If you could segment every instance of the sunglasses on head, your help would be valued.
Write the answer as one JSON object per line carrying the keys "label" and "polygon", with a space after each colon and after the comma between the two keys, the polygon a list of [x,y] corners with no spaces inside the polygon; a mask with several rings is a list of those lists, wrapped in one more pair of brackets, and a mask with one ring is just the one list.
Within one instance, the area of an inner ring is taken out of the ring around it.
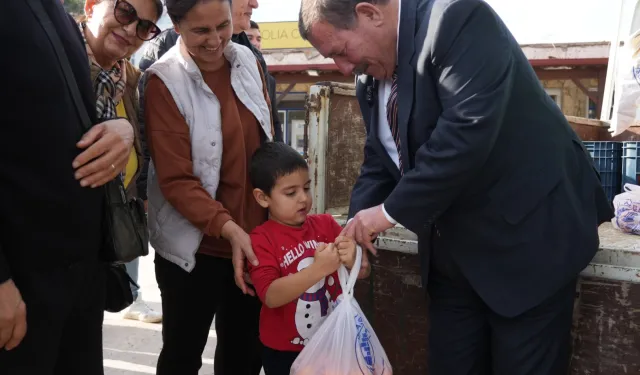
{"label": "sunglasses on head", "polygon": [[151,21],[139,18],[136,9],[128,2],[124,0],[117,0],[114,7],[114,16],[117,22],[124,26],[129,25],[137,21],[136,30],[136,36],[143,41],[148,41],[156,37],[161,32],[160,28]]}

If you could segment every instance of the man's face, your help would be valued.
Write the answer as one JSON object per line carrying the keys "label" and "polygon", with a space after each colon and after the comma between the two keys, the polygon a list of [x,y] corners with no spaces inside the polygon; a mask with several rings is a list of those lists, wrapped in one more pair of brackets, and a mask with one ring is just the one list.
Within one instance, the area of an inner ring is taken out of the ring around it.
{"label": "man's face", "polygon": [[250,28],[250,22],[252,14],[253,9],[257,9],[259,5],[257,0],[232,0],[232,11],[234,34],[237,34]]}
{"label": "man's face", "polygon": [[333,59],[341,73],[345,75],[361,74],[365,73],[381,80],[391,78],[396,64],[396,57],[395,48],[397,31],[392,29],[384,33],[383,28],[369,24],[365,21],[359,21],[353,29],[337,29],[323,20],[312,25],[309,41],[323,56]]}
{"label": "man's face", "polygon": [[245,32],[253,46],[260,51],[262,50],[261,46],[261,42],[262,38],[261,37],[261,33],[259,29],[252,28],[245,31]]}

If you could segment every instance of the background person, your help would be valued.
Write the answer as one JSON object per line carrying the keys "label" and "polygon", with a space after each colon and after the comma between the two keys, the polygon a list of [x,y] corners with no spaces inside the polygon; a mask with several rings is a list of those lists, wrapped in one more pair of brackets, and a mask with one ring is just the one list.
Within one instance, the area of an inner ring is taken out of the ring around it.
{"label": "background person", "polygon": [[262,52],[262,39],[261,32],[259,26],[255,21],[251,20],[250,23],[250,28],[244,31],[253,46],[259,51]]}
{"label": "background person", "polygon": [[105,302],[106,267],[99,259],[102,242],[102,230],[104,191],[98,187],[115,178],[125,166],[133,148],[134,132],[131,123],[125,119],[98,120],[86,51],[78,28],[74,21],[64,10],[59,0],[41,0],[42,5],[61,41],[87,112],[95,126],[83,136],[83,127],[54,49],[41,24],[25,1],[0,1],[0,32],[6,37],[2,48],[22,58],[18,68],[12,59],[0,59],[0,67],[6,73],[1,80],[3,89],[20,95],[8,95],[0,103],[4,126],[0,128],[0,266],[0,373],[5,375],[42,374],[67,375],[103,375],[102,326]]}
{"label": "background person", "polygon": [[[253,9],[258,8],[258,0],[232,0],[233,28],[233,34],[232,41],[251,49],[260,63],[263,73],[267,78],[268,92],[271,104],[272,121],[274,125],[275,133],[274,140],[282,142],[284,139],[283,131],[278,114],[276,99],[276,83],[274,78],[268,74],[267,66],[263,56],[259,49],[253,46],[245,31],[250,29],[250,20]],[[139,69],[144,73],[150,66],[161,58],[169,49],[175,45],[179,35],[173,27],[162,32],[158,37],[148,43],[145,48],[139,63]],[[143,200],[147,200],[147,174],[149,162],[149,155],[144,134],[145,133],[144,108],[144,94],[147,78],[144,74],[139,85],[141,101],[140,127],[143,134],[142,143],[143,152],[145,161],[142,170],[141,175],[137,182],[138,186],[138,191]]]}
{"label": "background person", "polygon": [[230,1],[166,0],[167,10],[180,37],[177,44],[147,70],[148,80],[145,93],[145,112],[147,139],[152,161],[149,167],[148,205],[151,243],[155,250],[156,276],[161,293],[163,310],[163,347],[158,360],[157,375],[174,374],[196,375],[202,364],[202,356],[214,315],[217,341],[214,365],[216,375],[258,375],[262,367],[258,325],[261,303],[244,280],[245,256],[255,261],[248,232],[267,219],[267,212],[253,198],[249,172],[250,155],[263,143],[273,139],[269,101],[260,65],[252,51],[231,41],[233,31]]}
{"label": "background person", "polygon": [[[128,196],[138,196],[135,182],[138,178],[144,161],[140,139],[141,135],[138,123],[139,104],[138,95],[138,84],[141,74],[127,59],[140,48],[144,41],[153,39],[161,32],[155,23],[162,16],[163,6],[161,0],[87,0],[85,4],[86,20],[79,23],[85,42],[96,100],[96,111],[100,120],[108,120],[116,117],[125,118],[133,125],[135,134],[134,147],[129,156],[124,171],[124,182]],[[156,323],[162,321],[162,314],[150,308],[142,299],[142,295],[136,285],[131,284],[134,302],[124,313],[123,317],[150,323]],[[138,283],[139,258],[126,264],[126,270],[134,282]]]}

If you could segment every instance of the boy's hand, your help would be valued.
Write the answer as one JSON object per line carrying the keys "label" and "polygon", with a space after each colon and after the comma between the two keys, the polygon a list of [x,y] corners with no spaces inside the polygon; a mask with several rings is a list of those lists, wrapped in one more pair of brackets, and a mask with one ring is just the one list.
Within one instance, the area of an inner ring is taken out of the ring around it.
{"label": "boy's hand", "polygon": [[320,271],[323,276],[327,276],[331,274],[337,270],[341,264],[339,255],[337,250],[334,244],[328,244],[321,243],[317,248],[314,257],[314,261],[313,265]]}
{"label": "boy's hand", "polygon": [[349,269],[353,268],[355,262],[356,256],[356,243],[350,238],[344,236],[340,236],[336,238],[335,243],[339,256],[341,262]]}

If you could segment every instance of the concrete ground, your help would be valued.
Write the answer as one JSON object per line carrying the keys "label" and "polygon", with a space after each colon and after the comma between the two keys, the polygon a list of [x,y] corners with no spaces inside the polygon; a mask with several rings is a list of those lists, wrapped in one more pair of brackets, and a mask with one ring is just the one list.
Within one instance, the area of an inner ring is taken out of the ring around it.
{"label": "concrete ground", "polygon": [[[161,324],[150,324],[122,319],[121,314],[115,314],[105,313],[103,332],[104,336],[104,361],[105,375],[128,375],[155,374],[156,365],[162,345]],[[154,309],[161,311],[161,300],[155,277],[153,260],[155,255],[151,248],[150,254],[140,260],[139,278],[138,282],[141,287],[143,299]],[[203,366],[199,373],[201,375],[213,375],[213,360],[216,341],[216,334],[213,326],[209,332],[209,339],[203,355]]]}

